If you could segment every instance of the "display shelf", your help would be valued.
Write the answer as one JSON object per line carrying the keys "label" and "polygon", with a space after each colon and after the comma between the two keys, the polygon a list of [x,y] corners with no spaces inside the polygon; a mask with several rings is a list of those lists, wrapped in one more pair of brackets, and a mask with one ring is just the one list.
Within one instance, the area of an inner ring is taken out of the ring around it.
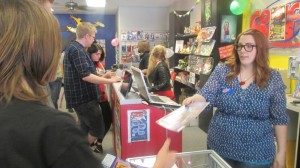
{"label": "display shelf", "polygon": [[190,73],[191,72],[197,74],[195,75],[209,76],[210,74],[211,73],[206,74],[200,73],[196,73],[192,71],[188,71],[188,70],[177,67],[174,67],[174,71],[177,72],[185,72]]}
{"label": "display shelf", "polygon": [[[232,167],[215,152],[216,151],[210,150],[204,150],[200,151],[196,151],[179,153],[176,154],[176,161],[173,167],[188,168],[230,168]],[[127,161],[141,167],[153,167],[154,164],[156,160],[156,156],[146,156],[142,157],[128,158]]]}
{"label": "display shelf", "polygon": [[159,44],[165,46],[167,46],[169,37],[169,33],[163,30],[159,31],[147,31],[141,30],[135,31],[130,30],[126,31],[122,31],[119,36],[120,38],[120,44],[118,47],[119,53],[118,51],[117,59],[119,63],[127,63],[131,62],[135,63],[139,63],[140,59],[136,51],[137,47],[139,41],[145,41],[149,42],[150,46],[150,49]]}
{"label": "display shelf", "polygon": [[196,38],[197,36],[197,34],[186,34],[180,35],[182,34],[177,34],[176,36],[175,34],[175,39],[183,39],[192,38]]}

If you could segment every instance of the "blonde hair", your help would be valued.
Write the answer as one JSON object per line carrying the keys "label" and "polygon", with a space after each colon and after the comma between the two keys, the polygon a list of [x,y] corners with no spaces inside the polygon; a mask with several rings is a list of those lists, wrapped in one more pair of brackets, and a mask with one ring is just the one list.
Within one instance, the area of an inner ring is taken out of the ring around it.
{"label": "blonde hair", "polygon": [[10,1],[0,2],[0,46],[1,50],[0,55],[0,102],[5,102],[9,103],[13,97],[19,99],[27,101],[39,101],[47,105],[47,95],[45,91],[45,85],[55,78],[61,50],[61,38],[59,24],[55,17],[38,4],[30,0],[8,0]]}
{"label": "blonde hair", "polygon": [[97,31],[96,27],[92,24],[88,22],[82,22],[81,24],[77,26],[76,31],[76,38],[80,39],[84,37],[86,34],[91,35],[94,33],[97,33]]}
{"label": "blonde hair", "polygon": [[41,4],[42,4],[48,1],[52,4],[53,4],[54,0],[32,0],[37,2]]}
{"label": "blonde hair", "polygon": [[149,75],[157,65],[157,60],[159,60],[163,62],[166,62],[168,65],[168,62],[165,56],[166,56],[166,48],[164,46],[160,45],[156,45],[152,50],[149,58],[149,64],[147,70],[147,76],[149,76]]}
{"label": "blonde hair", "polygon": [[149,42],[145,41],[139,41],[138,44],[137,48],[138,46],[138,52],[141,53],[150,52],[150,46]]}

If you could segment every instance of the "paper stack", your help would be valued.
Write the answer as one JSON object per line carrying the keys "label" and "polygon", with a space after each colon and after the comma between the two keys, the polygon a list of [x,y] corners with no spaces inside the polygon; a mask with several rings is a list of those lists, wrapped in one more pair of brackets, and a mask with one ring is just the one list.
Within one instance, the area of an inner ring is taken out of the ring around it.
{"label": "paper stack", "polygon": [[210,103],[208,102],[195,102],[188,105],[184,105],[165,116],[156,121],[159,125],[167,129],[172,131],[179,132],[184,128],[185,128],[188,123],[193,119],[197,117],[207,106]]}

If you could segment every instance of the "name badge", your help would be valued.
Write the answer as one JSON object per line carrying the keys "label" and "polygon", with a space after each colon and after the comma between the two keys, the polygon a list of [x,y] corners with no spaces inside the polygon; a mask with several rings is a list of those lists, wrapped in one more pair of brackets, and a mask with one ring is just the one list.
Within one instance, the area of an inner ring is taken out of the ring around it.
{"label": "name badge", "polygon": [[229,88],[225,88],[225,90],[224,88],[222,92],[226,94],[233,94],[234,92],[234,90]]}

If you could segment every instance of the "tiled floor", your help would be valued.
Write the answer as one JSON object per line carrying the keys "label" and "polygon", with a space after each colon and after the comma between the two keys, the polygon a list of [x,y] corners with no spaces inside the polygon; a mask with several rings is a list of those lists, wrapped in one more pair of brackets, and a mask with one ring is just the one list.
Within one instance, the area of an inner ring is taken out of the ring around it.
{"label": "tiled floor", "polygon": [[[193,127],[187,127],[184,129],[183,130],[183,142],[182,146],[183,152],[194,151],[205,150],[207,149],[207,145],[206,140],[207,136],[206,133],[196,126],[191,126]],[[95,152],[95,156],[101,160],[104,158],[105,154],[109,153],[114,155],[113,148],[113,142],[112,135],[112,131],[109,131],[105,137],[103,141],[103,145],[104,153],[102,154],[96,154]],[[63,100],[59,100],[59,104],[58,105],[60,110],[67,113],[71,115],[76,119],[77,119],[76,113],[74,111],[73,113],[67,112],[66,108],[65,107],[65,103],[64,98]]]}

